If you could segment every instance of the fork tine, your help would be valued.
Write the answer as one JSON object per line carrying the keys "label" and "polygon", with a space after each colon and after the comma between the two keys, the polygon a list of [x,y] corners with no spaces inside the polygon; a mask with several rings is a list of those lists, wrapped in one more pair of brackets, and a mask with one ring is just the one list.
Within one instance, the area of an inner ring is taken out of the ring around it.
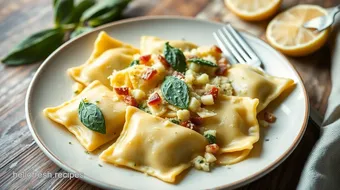
{"label": "fork tine", "polygon": [[251,59],[259,59],[255,52],[252,49],[246,42],[242,36],[229,24],[227,24],[227,28],[228,28],[235,38],[239,43],[245,51],[249,55]]}
{"label": "fork tine", "polygon": [[230,52],[226,47],[226,45],[224,45],[223,41],[220,39],[216,32],[213,32],[213,35],[218,44],[218,45],[222,50],[222,51],[227,58],[231,64],[236,64],[237,62],[235,58],[234,58]]}
{"label": "fork tine", "polygon": [[233,46],[236,50],[246,62],[252,61],[251,60],[251,59],[242,47],[238,44],[237,39],[235,40],[234,36],[231,33],[226,27],[223,27],[222,29]]}
{"label": "fork tine", "polygon": [[245,61],[237,51],[231,44],[231,43],[223,32],[222,30],[218,30],[218,33],[220,37],[222,42],[224,42],[225,46],[229,51],[234,56],[237,61],[237,63],[241,63]]}

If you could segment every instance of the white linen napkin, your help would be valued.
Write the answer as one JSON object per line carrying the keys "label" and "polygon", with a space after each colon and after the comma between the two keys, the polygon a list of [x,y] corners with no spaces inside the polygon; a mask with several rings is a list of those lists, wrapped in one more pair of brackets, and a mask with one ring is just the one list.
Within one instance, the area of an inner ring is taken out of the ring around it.
{"label": "white linen napkin", "polygon": [[312,152],[306,164],[302,173],[298,187],[299,190],[323,190],[340,189],[340,17],[332,30],[332,35],[329,39],[332,45],[331,73],[332,85],[332,90],[328,102],[328,107],[326,112],[324,121],[321,128],[321,135]]}

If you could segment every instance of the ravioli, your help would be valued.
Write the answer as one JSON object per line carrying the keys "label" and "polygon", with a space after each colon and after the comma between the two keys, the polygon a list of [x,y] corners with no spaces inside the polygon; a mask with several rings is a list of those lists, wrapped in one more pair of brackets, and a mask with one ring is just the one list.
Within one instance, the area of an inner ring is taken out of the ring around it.
{"label": "ravioli", "polygon": [[203,155],[207,141],[203,136],[196,132],[187,128],[175,124],[159,117],[153,116],[134,107],[128,106],[126,113],[126,122],[123,130],[117,141],[100,155],[100,158],[107,162],[117,165],[124,166],[143,172],[167,182],[174,183],[177,175],[191,166],[191,160],[198,155]]}
{"label": "ravioli", "polygon": [[142,55],[147,54],[162,54],[163,52],[165,42],[169,42],[170,45],[183,51],[188,51],[197,47],[198,46],[190,42],[182,40],[163,40],[159,38],[152,36],[142,36],[141,38],[140,47],[140,51]]}
{"label": "ravioli", "polygon": [[291,79],[271,76],[258,69],[245,64],[234,64],[232,68],[228,70],[228,74],[227,76],[232,83],[236,97],[237,96],[255,98],[259,99],[259,104],[257,108],[257,112],[262,111],[267,105],[281,94],[285,90],[290,87],[294,85],[294,81]]}
{"label": "ravioli", "polygon": [[[111,140],[112,140],[118,137],[123,127],[125,120],[125,114],[126,104],[119,101],[115,101],[115,94],[101,83],[98,81],[94,81],[89,85],[78,95],[71,100],[64,103],[56,107],[47,108],[43,111],[45,115],[53,121],[58,123],[62,125],[67,128],[70,132],[74,134],[78,140],[88,151],[92,151]],[[81,122],[78,116],[78,109],[80,101],[86,98],[88,102],[96,104],[102,112],[104,116],[106,127],[106,134],[102,134],[91,130],[84,126]]]}
{"label": "ravioli", "polygon": [[257,115],[256,108],[258,104],[259,100],[243,97],[228,96],[223,96],[220,101],[212,106],[207,106],[206,109],[213,110],[216,114],[216,116],[211,117],[208,119],[204,120],[202,126],[204,130],[216,130],[216,144],[218,144],[220,148],[220,154],[240,151],[253,148],[253,144],[257,142],[259,138],[259,127],[258,122],[256,116]]}
{"label": "ravioli", "polygon": [[129,65],[133,60],[133,55],[139,53],[139,50],[130,45],[121,42],[108,36],[105,32],[101,32],[97,38],[94,45],[94,49],[88,61],[84,64],[80,66],[71,68],[67,71],[70,76],[76,81],[81,83],[85,85],[89,85],[92,81],[98,80],[106,86],[110,87],[109,81],[107,78],[111,75],[114,70],[121,70],[129,66]]}

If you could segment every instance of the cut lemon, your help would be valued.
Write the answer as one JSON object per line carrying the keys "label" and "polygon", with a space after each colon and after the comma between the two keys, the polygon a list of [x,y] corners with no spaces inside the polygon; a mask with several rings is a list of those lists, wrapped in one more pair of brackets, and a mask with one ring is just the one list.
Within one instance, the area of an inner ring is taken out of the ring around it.
{"label": "cut lemon", "polygon": [[241,18],[245,20],[254,21],[259,21],[264,20],[274,15],[280,6],[282,0],[224,0],[225,3],[228,8],[228,9]]}
{"label": "cut lemon", "polygon": [[295,56],[304,56],[314,52],[324,45],[327,39],[330,28],[322,32],[318,32],[315,30],[303,28],[303,24],[309,20],[327,14],[326,10],[318,6],[312,5],[298,5],[292,8],[291,8],[286,11],[281,13],[274,18],[269,24],[266,31],[266,37],[269,43],[274,47],[280,51],[288,55]]}

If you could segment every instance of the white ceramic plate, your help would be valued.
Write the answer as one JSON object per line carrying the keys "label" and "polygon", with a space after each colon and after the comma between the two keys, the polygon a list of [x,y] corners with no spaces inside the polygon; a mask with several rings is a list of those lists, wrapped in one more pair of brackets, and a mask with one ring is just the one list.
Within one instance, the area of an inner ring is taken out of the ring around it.
{"label": "white ceramic plate", "polygon": [[[105,31],[113,37],[139,47],[139,40],[141,35],[152,35],[167,39],[183,39],[202,45],[216,44],[211,33],[222,27],[221,23],[211,22],[180,17],[147,17],[121,21],[103,26],[92,32],[82,36],[65,44],[52,54],[46,60],[40,67],[34,77],[28,90],[26,102],[26,115],[29,128],[36,142],[45,154],[59,166],[69,172],[84,173],[82,180],[103,188],[132,189],[201,189],[224,188],[233,188],[243,185],[261,177],[279,165],[294,149],[303,135],[307,122],[309,111],[308,99],[301,79],[296,71],[284,56],[256,37],[243,33],[246,39],[258,54],[264,63],[266,71],[272,75],[292,78],[296,83],[296,88],[281,103],[274,112],[278,119],[270,128],[266,129],[261,128],[261,139],[257,142],[248,159],[237,164],[226,167],[217,167],[209,173],[192,169],[187,174],[178,184],[174,185],[126,168],[121,168],[101,162],[97,156],[100,151],[95,154],[86,154],[83,148],[72,134],[62,127],[52,122],[43,116],[42,110],[47,107],[56,106],[70,99],[73,93],[71,87],[73,81],[66,74],[66,69],[83,64],[88,58],[93,48],[94,41],[101,30]],[[99,167],[99,162],[103,167]]]}

